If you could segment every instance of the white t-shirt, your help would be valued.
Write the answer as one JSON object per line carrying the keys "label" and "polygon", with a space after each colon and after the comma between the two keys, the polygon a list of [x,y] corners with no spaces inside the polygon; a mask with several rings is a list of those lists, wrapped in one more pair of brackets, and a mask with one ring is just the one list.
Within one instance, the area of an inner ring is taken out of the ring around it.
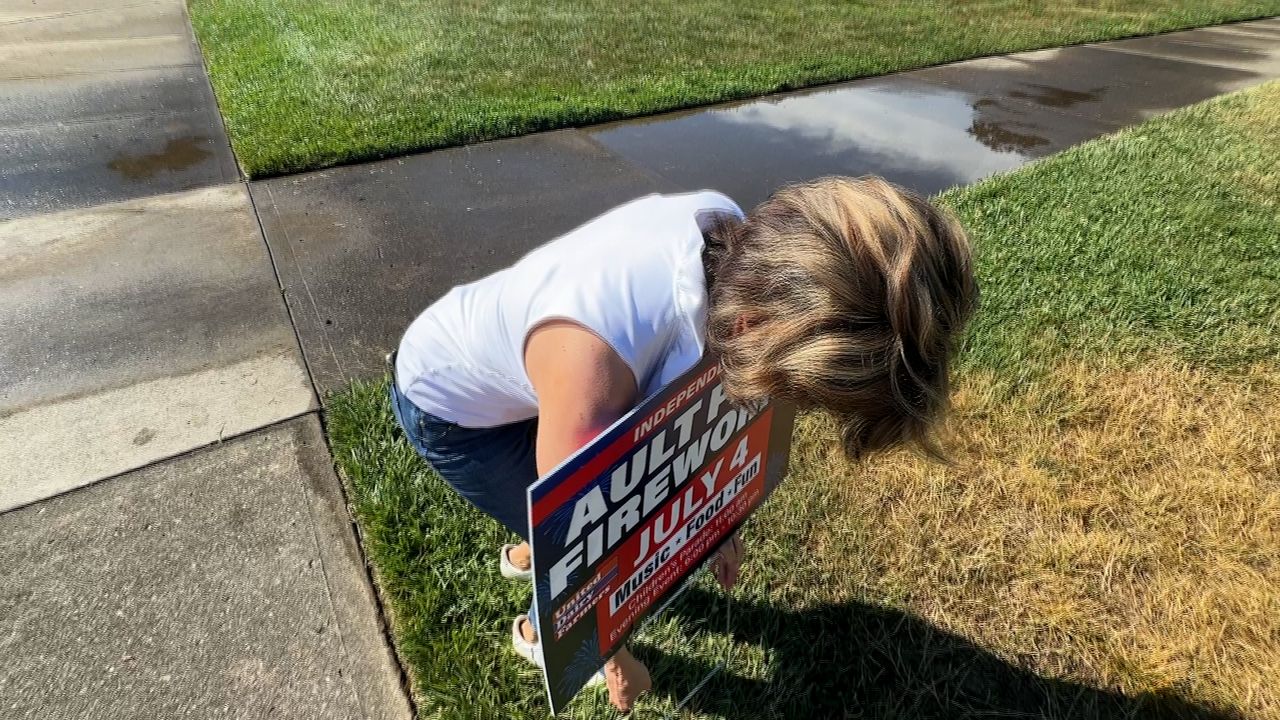
{"label": "white t-shirt", "polygon": [[649,195],[619,207],[534,250],[512,266],[473,283],[456,287],[416,318],[402,338],[396,362],[397,383],[402,393],[422,410],[464,427],[491,427],[537,417],[538,400],[525,370],[523,352],[528,333],[549,319],[569,319],[586,327],[606,341],[634,372],[641,397],[648,396],[693,366],[704,350],[707,296],[702,258],[703,232],[716,214],[744,215],[734,202],[720,193],[706,191],[674,195]]}

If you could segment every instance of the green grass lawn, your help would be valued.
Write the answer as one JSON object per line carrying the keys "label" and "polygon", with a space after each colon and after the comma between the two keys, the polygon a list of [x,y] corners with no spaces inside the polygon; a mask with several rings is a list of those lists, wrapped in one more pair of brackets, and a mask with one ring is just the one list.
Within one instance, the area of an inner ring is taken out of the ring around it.
{"label": "green grass lawn", "polygon": [[1162,31],[1280,13],[1279,0],[1130,0],[1046,2],[983,0],[966,3],[880,0],[815,2],[678,0],[619,2],[607,0],[497,0],[474,2],[431,0],[189,0],[190,12],[235,151],[247,174],[256,177],[554,128],[589,123],[998,53]]}
{"label": "green grass lawn", "polygon": [[[940,198],[960,214],[977,242],[984,303],[965,344],[948,442],[956,462],[946,468],[901,452],[850,465],[834,451],[834,429],[820,414],[801,418],[790,477],[747,526],[748,556],[730,611],[705,578],[668,614],[647,628],[635,646],[653,670],[656,688],[636,717],[660,717],[726,652],[730,665],[682,714],[690,718],[1280,717],[1280,369],[1280,82],[1175,113]],[[331,399],[327,426],[423,717],[545,718],[539,675],[508,649],[509,620],[528,600],[529,589],[501,580],[494,563],[504,532],[451,493],[415,456],[393,425],[384,382],[358,384]],[[610,716],[604,694],[588,691],[566,713],[579,718]]]}

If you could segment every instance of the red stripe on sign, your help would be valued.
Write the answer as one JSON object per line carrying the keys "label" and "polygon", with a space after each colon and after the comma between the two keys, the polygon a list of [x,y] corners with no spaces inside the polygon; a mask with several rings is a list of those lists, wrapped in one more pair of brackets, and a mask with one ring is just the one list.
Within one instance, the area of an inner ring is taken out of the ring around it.
{"label": "red stripe on sign", "polygon": [[603,473],[627,452],[637,446],[628,433],[619,436],[615,441],[600,452],[571,476],[534,504],[532,514],[534,526],[539,525],[554,511],[569,500],[584,487]]}

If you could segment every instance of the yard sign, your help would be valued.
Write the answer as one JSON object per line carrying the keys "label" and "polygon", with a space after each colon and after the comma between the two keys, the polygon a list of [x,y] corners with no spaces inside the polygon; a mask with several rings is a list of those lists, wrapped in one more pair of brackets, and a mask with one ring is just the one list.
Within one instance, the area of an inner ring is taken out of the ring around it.
{"label": "yard sign", "polygon": [[733,408],[723,393],[718,363],[707,359],[649,399],[528,489],[535,595],[545,681],[553,713],[561,709],[624,642],[648,613],[658,608],[728,538],[780,482],[786,470],[795,411],[788,403],[769,402],[750,408]]}

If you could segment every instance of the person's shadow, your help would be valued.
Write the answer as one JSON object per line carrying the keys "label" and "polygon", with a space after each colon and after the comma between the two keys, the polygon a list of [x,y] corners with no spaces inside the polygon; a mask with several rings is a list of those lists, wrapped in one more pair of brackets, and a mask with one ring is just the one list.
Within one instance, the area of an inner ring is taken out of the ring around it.
{"label": "person's shadow", "polygon": [[[731,612],[733,641],[761,646],[769,650],[770,659],[759,680],[733,675],[733,668],[720,673],[689,702],[690,709],[727,718],[989,718],[1119,719],[1124,718],[1207,718],[1234,720],[1240,715],[1202,707],[1165,692],[1127,696],[1061,680],[1047,679],[1019,668],[964,639],[900,611],[853,602],[791,610],[734,599]],[[651,667],[655,692],[679,700],[711,669],[712,665],[639,645],[635,653]],[[724,627],[724,598],[695,586],[670,609],[687,621],[712,627]]]}

